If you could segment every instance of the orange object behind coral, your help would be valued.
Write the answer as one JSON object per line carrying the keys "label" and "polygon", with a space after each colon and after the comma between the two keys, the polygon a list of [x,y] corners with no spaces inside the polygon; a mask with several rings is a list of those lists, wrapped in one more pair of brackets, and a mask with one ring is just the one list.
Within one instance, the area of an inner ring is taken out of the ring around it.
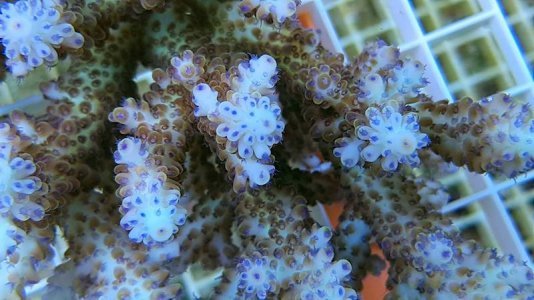
{"label": "orange object behind coral", "polygon": [[[376,300],[383,299],[385,295],[388,291],[385,285],[387,278],[387,269],[389,266],[388,262],[385,270],[381,272],[378,276],[368,275],[364,278],[363,283],[363,289],[360,294],[361,298],[364,300]],[[343,211],[344,203],[342,202],[336,202],[329,205],[323,205],[326,212],[329,218],[332,227],[335,228],[339,225],[339,217]],[[373,244],[371,250],[372,253],[384,258],[384,255],[380,248],[375,244]]]}
{"label": "orange object behind coral", "polygon": [[[362,300],[374,300],[383,299],[387,291],[385,284],[387,280],[387,268],[390,266],[388,262],[386,269],[378,276],[367,275],[362,282],[364,287],[361,293]],[[345,203],[337,202],[330,205],[324,205],[325,210],[329,218],[332,227],[335,228],[340,224],[338,219],[342,212]],[[298,14],[299,19],[303,27],[310,28],[315,28],[312,16],[308,13],[304,12]],[[383,254],[379,247],[375,244],[373,244],[371,249],[372,253],[384,258]]]}
{"label": "orange object behind coral", "polygon": [[298,14],[298,17],[300,21],[302,26],[306,28],[315,28],[312,17],[309,13],[305,12],[303,12]]}

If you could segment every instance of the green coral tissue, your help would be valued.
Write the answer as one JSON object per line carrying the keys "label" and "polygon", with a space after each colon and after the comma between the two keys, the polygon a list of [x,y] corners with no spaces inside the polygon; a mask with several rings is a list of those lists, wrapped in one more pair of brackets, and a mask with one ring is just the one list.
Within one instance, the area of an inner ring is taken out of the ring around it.
{"label": "green coral tissue", "polygon": [[[425,172],[416,171],[444,161],[478,172],[514,178],[534,169],[534,109],[527,104],[500,93],[477,101],[467,98],[456,102],[434,101],[423,92],[429,81],[418,58],[401,58],[397,48],[378,40],[367,45],[360,55],[346,62],[342,54],[331,53],[320,44],[318,32],[300,26],[296,13],[300,0],[17,0],[0,2],[1,79],[12,78],[22,81],[35,70],[60,65],[59,78],[39,83],[44,103],[41,113],[14,111],[0,119],[0,299],[28,299],[39,282],[41,299],[183,299],[188,295],[179,278],[193,265],[209,271],[219,270],[213,289],[204,291],[203,299],[359,299],[364,276],[382,271],[386,262],[370,252],[370,242],[378,243],[390,264],[387,299],[534,299],[534,273],[524,262],[464,239],[448,218],[438,211],[450,199],[442,186]],[[320,224],[310,214],[311,205],[345,201],[346,205],[337,230]],[[152,84],[141,94],[133,80],[139,67],[152,70]],[[60,239],[67,243],[64,255],[55,246]]]}

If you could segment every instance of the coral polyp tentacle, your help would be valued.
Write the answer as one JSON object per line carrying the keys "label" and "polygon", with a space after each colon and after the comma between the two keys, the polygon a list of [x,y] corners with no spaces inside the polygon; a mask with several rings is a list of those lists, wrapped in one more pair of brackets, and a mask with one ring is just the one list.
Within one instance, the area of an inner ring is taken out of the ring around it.
{"label": "coral polyp tentacle", "polygon": [[63,47],[76,49],[82,47],[84,43],[84,37],[80,33],[76,32],[63,13],[64,8],[58,1],[48,0],[40,0],[36,1],[18,1],[14,3],[3,3],[0,9],[0,38],[5,48],[6,64],[13,75],[18,76],[23,76],[35,68],[43,64],[51,66],[58,62],[58,55],[55,48]]}
{"label": "coral polyp tentacle", "polygon": [[[120,0],[0,0],[0,40],[2,48],[0,79],[21,79],[40,66],[55,66],[48,81],[41,83],[42,107],[14,111],[0,121],[0,279],[0,299],[34,299],[33,291],[45,299],[358,299],[368,274],[377,275],[388,267],[388,299],[530,299],[534,293],[534,272],[515,256],[500,254],[463,238],[448,216],[440,212],[451,199],[437,174],[454,172],[453,164],[478,172],[515,177],[533,170],[534,128],[532,99],[514,99],[501,93],[480,100],[434,101],[425,93],[429,80],[423,63],[381,40],[368,42],[357,57],[347,57],[324,48],[319,30],[301,27],[296,13],[301,0]],[[345,207],[336,228],[312,211],[313,206],[336,203]],[[189,282],[199,268],[215,275],[209,289],[183,289],[178,282]],[[380,246],[383,256],[374,255],[373,244]]]}

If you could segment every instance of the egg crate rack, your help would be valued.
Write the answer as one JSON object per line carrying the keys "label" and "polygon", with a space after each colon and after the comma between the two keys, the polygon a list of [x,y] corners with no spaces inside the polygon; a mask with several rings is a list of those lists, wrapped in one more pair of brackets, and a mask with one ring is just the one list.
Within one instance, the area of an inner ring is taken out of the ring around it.
{"label": "egg crate rack", "polygon": [[[302,12],[311,16],[315,27],[321,30],[323,42],[330,49],[345,53],[350,57],[356,56],[368,42],[381,39],[400,48],[402,56],[415,57],[426,65],[425,76],[431,81],[424,91],[435,99],[458,99],[467,96],[477,99],[488,96],[500,91],[505,91],[514,97],[529,100],[534,106],[534,84],[533,75],[534,51],[534,0],[529,0],[309,0],[301,8]],[[452,200],[442,209],[443,213],[449,214],[466,237],[473,238],[487,247],[493,247],[507,253],[512,253],[532,266],[534,257],[534,171],[513,179],[500,179],[471,173],[461,167],[457,172],[438,179],[448,187]]]}
{"label": "egg crate rack", "polygon": [[[534,82],[533,78],[534,48],[534,0],[304,0],[298,14],[311,20],[312,26],[320,30],[322,43],[330,50],[345,53],[347,57],[354,57],[359,54],[367,42],[382,39],[399,47],[403,56],[415,57],[426,65],[425,73],[430,82],[424,91],[435,99],[458,99],[467,96],[478,99],[503,90],[517,98],[528,99],[534,106]],[[474,239],[487,247],[493,247],[507,253],[511,253],[534,267],[534,171],[513,179],[502,179],[471,173],[461,167],[457,172],[438,178],[448,189],[452,199],[441,211],[450,216],[466,237]],[[16,109],[23,109],[28,112],[38,111],[44,106],[37,87],[40,81],[58,78],[58,68],[39,68],[23,81],[10,78],[0,84],[0,116]],[[198,268],[193,267],[180,278],[190,299],[201,297],[214,285],[214,280],[220,273],[204,272]],[[152,79],[149,72],[140,71],[136,79],[141,90],[147,87]],[[330,224],[324,208],[319,206],[311,211],[320,224]]]}

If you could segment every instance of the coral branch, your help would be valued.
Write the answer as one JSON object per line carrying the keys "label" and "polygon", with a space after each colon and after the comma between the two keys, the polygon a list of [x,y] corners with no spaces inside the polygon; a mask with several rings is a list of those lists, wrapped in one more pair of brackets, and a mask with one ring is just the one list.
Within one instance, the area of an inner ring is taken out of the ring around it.
{"label": "coral branch", "polygon": [[[53,299],[177,299],[183,296],[180,283],[192,266],[222,274],[199,296],[223,299],[358,299],[365,275],[383,270],[385,262],[370,253],[370,242],[380,245],[389,264],[389,299],[414,299],[510,298],[531,300],[534,293],[533,271],[510,255],[503,256],[464,239],[439,209],[449,201],[447,191],[435,180],[438,173],[451,171],[448,161],[471,170],[514,177],[534,169],[534,123],[531,102],[515,101],[501,93],[480,101],[433,102],[425,93],[424,65],[414,58],[401,57],[399,49],[379,40],[368,43],[359,56],[346,61],[342,54],[331,53],[320,44],[319,32],[301,28],[295,15],[300,0],[120,0],[0,0],[0,42],[7,73],[0,70],[0,78],[21,77],[41,65],[56,66],[59,78],[40,84],[45,101],[41,112],[14,111],[0,121],[0,232],[5,237],[0,244],[0,299],[29,299],[27,292],[38,283],[45,285],[41,297]],[[338,201],[346,203],[337,231],[313,218],[309,208]],[[151,70],[151,83],[133,83],[145,77],[139,70]]]}
{"label": "coral branch", "polygon": [[431,190],[424,182],[395,175],[387,177],[374,177],[363,174],[360,178],[347,178],[357,198],[355,199],[364,209],[359,211],[370,227],[378,242],[392,266],[389,271],[389,285],[395,289],[389,297],[393,299],[401,295],[412,298],[431,299],[477,297],[487,297],[527,299],[534,291],[534,280],[533,271],[523,262],[517,261],[512,255],[504,256],[497,255],[496,250],[484,249],[472,241],[464,241],[449,220],[436,211],[437,206],[422,200],[428,197],[427,192]]}
{"label": "coral branch", "polygon": [[515,177],[534,168],[534,113],[530,103],[512,99],[509,95],[500,93],[476,102],[467,98],[451,104],[444,101],[434,103],[429,100],[413,105],[418,109],[421,120],[422,131],[428,133],[433,142],[431,147],[435,152],[459,166],[465,165],[472,171],[480,173],[484,172],[511,177]]}

